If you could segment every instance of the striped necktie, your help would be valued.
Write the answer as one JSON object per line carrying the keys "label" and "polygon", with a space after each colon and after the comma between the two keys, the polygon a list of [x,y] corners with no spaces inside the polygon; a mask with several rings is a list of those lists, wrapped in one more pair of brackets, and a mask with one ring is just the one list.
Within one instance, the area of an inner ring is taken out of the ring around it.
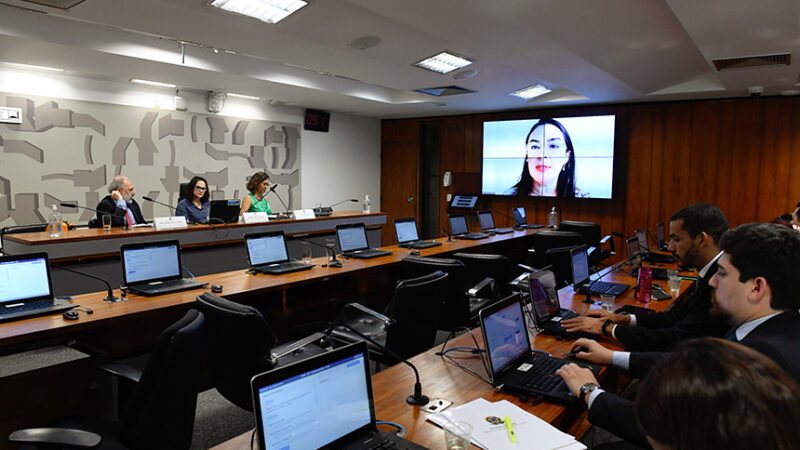
{"label": "striped necktie", "polygon": [[130,210],[129,207],[126,211],[126,216],[125,214],[126,221],[129,227],[134,225],[134,221]]}

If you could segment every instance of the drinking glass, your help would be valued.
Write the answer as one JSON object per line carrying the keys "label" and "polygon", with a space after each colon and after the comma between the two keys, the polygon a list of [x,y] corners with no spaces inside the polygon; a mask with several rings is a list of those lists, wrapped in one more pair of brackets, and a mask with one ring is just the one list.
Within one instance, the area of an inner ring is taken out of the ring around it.
{"label": "drinking glass", "polygon": [[112,228],[112,217],[113,216],[105,214],[107,215],[102,215],[102,217],[103,231],[110,232]]}

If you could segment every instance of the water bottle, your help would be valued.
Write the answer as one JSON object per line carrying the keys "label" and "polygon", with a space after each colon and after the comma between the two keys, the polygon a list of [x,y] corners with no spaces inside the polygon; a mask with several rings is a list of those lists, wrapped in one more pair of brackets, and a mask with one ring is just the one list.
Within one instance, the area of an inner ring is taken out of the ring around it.
{"label": "water bottle", "polygon": [[57,209],[57,207],[54,203],[52,206],[52,211],[49,220],[49,235],[53,238],[57,238],[62,236],[62,216]]}
{"label": "water bottle", "polygon": [[553,206],[550,212],[549,217],[549,227],[557,230],[559,221],[558,220],[558,213],[555,206]]}
{"label": "water bottle", "polygon": [[369,197],[369,195],[365,195],[365,199],[363,203],[363,212],[366,213],[370,213],[371,211],[371,205]]}

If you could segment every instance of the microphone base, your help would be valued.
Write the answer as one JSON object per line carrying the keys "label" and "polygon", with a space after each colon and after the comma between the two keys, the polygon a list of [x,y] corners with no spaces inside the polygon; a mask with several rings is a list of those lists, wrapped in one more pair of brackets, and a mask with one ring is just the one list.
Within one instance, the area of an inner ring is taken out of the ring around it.
{"label": "microphone base", "polygon": [[422,395],[418,397],[414,395],[411,395],[407,397],[406,402],[409,404],[417,406],[421,406],[426,405],[428,404],[430,400],[427,396],[423,395]]}
{"label": "microphone base", "polygon": [[340,268],[343,267],[342,262],[337,260],[338,261],[332,261],[328,263],[328,267],[336,267]]}
{"label": "microphone base", "polygon": [[110,303],[114,303],[124,301],[128,299],[124,298],[120,298],[112,295],[104,298],[103,301]]}

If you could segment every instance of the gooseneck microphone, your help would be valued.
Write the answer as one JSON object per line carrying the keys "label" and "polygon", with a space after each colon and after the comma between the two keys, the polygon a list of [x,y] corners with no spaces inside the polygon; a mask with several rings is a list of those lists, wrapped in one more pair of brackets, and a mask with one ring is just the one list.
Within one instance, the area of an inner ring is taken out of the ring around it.
{"label": "gooseneck microphone", "polygon": [[[80,208],[92,211],[102,216],[106,215],[113,216],[113,214],[106,211],[102,211],[86,206],[80,205],[76,203],[72,203],[60,202],[60,206],[67,208]],[[123,221],[123,230],[130,230],[127,222],[123,217],[122,223]]]}
{"label": "gooseneck microphone", "polygon": [[327,264],[322,267],[335,267],[342,268],[342,262],[336,258],[336,252],[334,247],[332,246],[323,245],[313,241],[294,236],[293,238],[316,246],[321,247],[326,249],[326,255],[330,258]]}
{"label": "gooseneck microphone", "polygon": [[147,196],[142,196],[142,199],[148,201],[164,206],[165,206],[171,209],[171,211],[175,211],[177,208],[172,205],[158,201],[155,200]]}
{"label": "gooseneck microphone", "polygon": [[327,207],[323,207],[315,208],[313,210],[316,216],[327,216],[331,215],[333,211],[333,207],[334,207],[347,202],[358,202],[358,200],[354,198],[350,198],[333,204]]}
{"label": "gooseneck microphone", "polygon": [[104,279],[100,277],[79,271],[62,266],[56,265],[51,265],[53,267],[73,273],[80,275],[98,280],[104,283],[107,287],[107,296],[102,300],[110,303],[119,302],[127,299],[121,299],[113,295],[113,290],[109,282]]}
{"label": "gooseneck microphone", "polygon": [[272,186],[271,186],[267,193],[271,192],[275,194],[275,195],[283,205],[285,210],[287,214],[289,213],[289,209],[287,205],[280,196],[280,195],[274,190],[280,185],[276,183]]}

